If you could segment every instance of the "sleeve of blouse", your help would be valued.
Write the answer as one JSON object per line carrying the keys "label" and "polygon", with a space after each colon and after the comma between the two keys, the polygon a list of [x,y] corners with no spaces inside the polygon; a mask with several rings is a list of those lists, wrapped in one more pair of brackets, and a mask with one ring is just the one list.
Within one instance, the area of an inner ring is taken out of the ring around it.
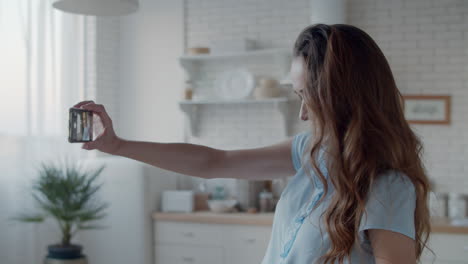
{"label": "sleeve of blouse", "polygon": [[300,170],[301,164],[301,158],[305,147],[307,142],[308,136],[310,135],[308,131],[307,131],[296,134],[295,136],[294,136],[291,147],[293,165],[296,171]]}
{"label": "sleeve of blouse", "polygon": [[409,178],[402,174],[392,170],[391,172],[380,177],[375,181],[370,191],[366,206],[366,210],[361,219],[359,231],[359,236],[362,242],[369,244],[368,238],[364,235],[364,231],[370,229],[382,229],[400,233],[415,240],[415,231],[414,214],[416,202],[416,198],[414,186]]}

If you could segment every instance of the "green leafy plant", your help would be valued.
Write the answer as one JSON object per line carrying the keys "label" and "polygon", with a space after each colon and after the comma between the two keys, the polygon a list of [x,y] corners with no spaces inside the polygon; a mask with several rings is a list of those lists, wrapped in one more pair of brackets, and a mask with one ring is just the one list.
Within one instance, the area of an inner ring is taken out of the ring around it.
{"label": "green leafy plant", "polygon": [[103,227],[91,223],[106,216],[105,209],[110,205],[97,199],[97,193],[103,184],[95,184],[95,182],[99,175],[106,166],[102,166],[94,171],[83,172],[79,166],[66,164],[62,166],[51,164],[41,163],[39,171],[39,176],[33,184],[32,191],[32,195],[37,205],[38,211],[31,213],[22,213],[13,219],[23,222],[43,222],[46,218],[50,217],[56,220],[60,227],[62,235],[61,246],[69,246],[72,238],[78,231],[88,229],[97,229]]}

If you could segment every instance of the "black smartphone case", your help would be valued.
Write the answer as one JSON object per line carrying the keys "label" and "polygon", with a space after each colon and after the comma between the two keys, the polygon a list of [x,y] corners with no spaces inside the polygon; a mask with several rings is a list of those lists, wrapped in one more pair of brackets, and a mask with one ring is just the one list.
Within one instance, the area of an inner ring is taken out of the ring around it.
{"label": "black smartphone case", "polygon": [[88,142],[93,141],[93,112],[88,110],[76,108],[69,108],[69,131],[68,142],[73,143]]}

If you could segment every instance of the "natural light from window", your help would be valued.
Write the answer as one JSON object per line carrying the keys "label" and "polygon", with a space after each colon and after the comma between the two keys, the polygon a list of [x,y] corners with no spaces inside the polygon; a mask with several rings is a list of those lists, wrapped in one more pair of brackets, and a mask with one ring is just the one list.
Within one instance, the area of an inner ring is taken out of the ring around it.
{"label": "natural light from window", "polygon": [[0,120],[2,124],[0,127],[0,134],[25,134],[26,130],[26,44],[23,33],[23,25],[19,18],[18,14],[14,12],[7,12],[10,10],[19,10],[15,5],[19,5],[19,1],[10,1],[0,0],[0,34],[1,38],[0,45],[0,84],[1,103]]}

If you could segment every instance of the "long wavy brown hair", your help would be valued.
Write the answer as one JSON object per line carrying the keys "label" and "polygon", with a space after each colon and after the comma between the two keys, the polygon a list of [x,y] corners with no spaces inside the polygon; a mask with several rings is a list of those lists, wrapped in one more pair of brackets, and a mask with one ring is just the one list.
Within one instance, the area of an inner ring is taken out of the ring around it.
{"label": "long wavy brown hair", "polygon": [[354,26],[342,24],[327,25],[323,24],[316,24],[307,27],[301,32],[294,44],[293,56],[304,58],[304,81],[303,98],[305,106],[311,115],[314,139],[308,149],[309,158],[313,168],[323,184],[325,193],[319,203],[323,201],[329,189],[328,183],[317,162],[320,146],[327,145],[327,171],[334,190],[330,203],[323,215],[325,226],[331,241],[331,247],[321,259],[322,263],[341,263],[349,257],[353,246],[358,240],[359,221],[365,212],[366,199],[373,182],[386,170],[397,170],[409,177],[415,187],[416,195],[416,206],[414,215],[416,254],[418,261],[427,242],[430,232],[430,215],[427,202],[430,185],[422,159],[422,144],[405,119],[402,96],[397,87],[389,65],[383,53],[371,37],[362,30]]}

